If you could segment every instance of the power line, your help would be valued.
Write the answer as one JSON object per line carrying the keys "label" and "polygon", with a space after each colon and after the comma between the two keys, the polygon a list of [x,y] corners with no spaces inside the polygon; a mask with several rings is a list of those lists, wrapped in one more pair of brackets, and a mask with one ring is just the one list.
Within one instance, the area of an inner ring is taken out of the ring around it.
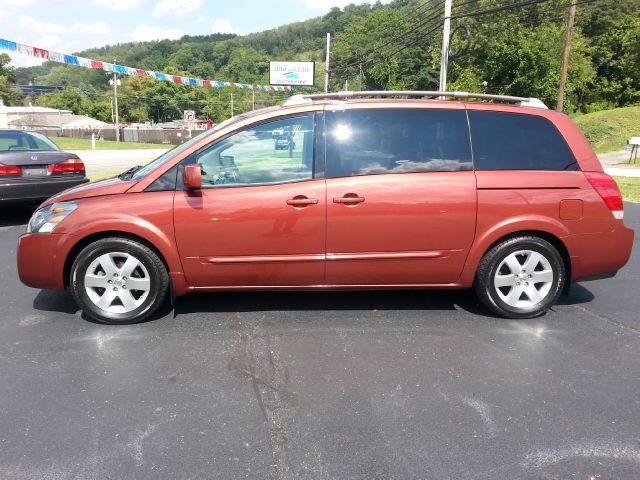
{"label": "power line", "polygon": [[[410,43],[405,45],[399,49],[387,56],[391,57],[397,54],[414,45],[419,42],[423,38],[419,38],[414,41]],[[424,35],[428,35],[441,28],[443,27],[440,23],[433,28],[424,34]]]}
{"label": "power line", "polygon": [[[547,23],[550,24],[562,20],[566,20],[567,14],[557,14],[570,7],[570,3],[557,5],[542,9],[535,12],[538,16],[545,15],[540,18],[533,18],[529,20],[518,20],[519,18],[532,16],[527,12],[517,12],[507,17],[502,17],[497,19],[493,18],[485,18],[474,20],[477,25],[495,25],[497,28],[482,29],[486,32],[496,31],[506,23],[510,25],[513,20],[516,20],[518,25],[523,26],[533,26]],[[582,0],[575,5],[588,4],[605,1],[607,0]],[[550,16],[544,14],[555,13],[557,15]]]}
{"label": "power line", "polygon": [[[456,19],[488,15],[511,10],[518,9],[551,1],[552,0],[528,0],[523,2],[511,3],[487,9],[483,9],[455,14],[451,16],[451,19]],[[391,44],[400,38],[406,37],[412,34],[416,33],[432,20],[434,20],[440,15],[434,15],[427,20],[422,22],[417,26],[395,37],[378,48],[370,49],[367,53],[363,54],[363,58],[345,65],[345,61],[339,64],[332,70],[337,71],[345,70],[350,67],[358,65],[367,64],[372,61],[365,58]],[[420,41],[420,38],[416,38],[390,54],[384,56],[391,57],[414,45]],[[423,35],[428,35],[438,29],[442,25],[438,24],[432,28],[427,32],[419,32]],[[469,0],[457,5],[458,7],[478,2],[480,0]],[[586,3],[594,2],[599,0],[582,0]]]}
{"label": "power line", "polygon": [[451,19],[466,18],[466,17],[486,15],[503,11],[515,9],[547,2],[551,0],[529,0],[527,1],[518,3],[514,3],[492,8],[479,10],[457,14],[451,16]]}
{"label": "power line", "polygon": [[362,53],[362,58],[348,64],[349,59],[338,63],[332,69],[332,71],[337,71],[344,70],[350,67],[358,65],[361,63],[365,63],[364,58],[383,49],[388,46],[393,44],[405,37],[413,34],[420,30],[425,26],[440,16],[440,12],[434,14],[434,12],[442,7],[444,0],[440,0],[439,2],[433,4],[432,8],[428,12],[430,16],[427,18],[422,20],[419,24],[404,31],[396,35],[380,46],[371,48],[367,51]]}
{"label": "power line", "polygon": [[477,3],[481,1],[482,0],[469,0],[462,2],[458,2],[453,5],[453,10],[458,9],[461,7],[475,3]]}
{"label": "power line", "polygon": [[[439,22],[434,26],[433,24],[427,25],[428,22],[424,22],[418,27],[412,29],[406,37],[412,39],[407,43],[406,41],[401,43],[400,49],[390,54],[384,54],[383,57],[390,57],[410,46],[414,45],[418,42],[423,39],[423,36],[428,35],[442,26]],[[379,48],[371,51],[360,59],[331,70],[334,71],[343,71],[351,67],[361,65],[367,65],[377,60],[371,57],[374,54],[382,50],[383,47]],[[393,42],[389,42],[383,46],[386,47],[390,46]],[[431,27],[427,32],[423,28],[428,28]],[[433,20],[434,18],[429,19]]]}
{"label": "power line", "polygon": [[[541,15],[547,13],[561,11],[569,8],[572,3],[562,3],[564,4],[550,6],[547,8],[543,8],[535,11],[535,15]],[[498,20],[505,20],[509,18],[517,17],[522,16],[531,16],[531,13],[522,11],[523,12],[518,12],[512,13],[512,17],[506,18],[502,17]],[[575,3],[576,5],[587,4],[605,1],[606,0],[583,0]],[[478,23],[491,23],[493,19],[480,19],[475,21]]]}

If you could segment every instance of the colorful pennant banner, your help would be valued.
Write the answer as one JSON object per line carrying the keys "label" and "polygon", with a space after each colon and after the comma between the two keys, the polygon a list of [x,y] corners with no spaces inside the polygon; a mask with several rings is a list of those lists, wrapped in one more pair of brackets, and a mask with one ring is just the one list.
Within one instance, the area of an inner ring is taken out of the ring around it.
{"label": "colorful pennant banner", "polygon": [[265,91],[287,91],[291,90],[291,86],[281,86],[261,85],[198,79],[133,68],[72,55],[67,55],[7,40],[0,38],[0,50],[14,51],[21,54],[56,62],[88,68],[100,70],[107,72],[131,76],[148,76],[157,80],[193,86],[209,88],[232,87],[247,89],[253,89]]}

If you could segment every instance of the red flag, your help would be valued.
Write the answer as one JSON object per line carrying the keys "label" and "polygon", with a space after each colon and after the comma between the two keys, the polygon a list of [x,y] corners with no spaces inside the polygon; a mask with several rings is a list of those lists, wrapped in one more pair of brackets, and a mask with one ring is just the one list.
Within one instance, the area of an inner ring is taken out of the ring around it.
{"label": "red flag", "polygon": [[103,69],[103,64],[101,61],[91,60],[90,59],[91,68],[96,69]]}
{"label": "red flag", "polygon": [[45,59],[49,59],[49,51],[47,50],[34,47],[33,49],[33,53],[35,57],[37,57]]}

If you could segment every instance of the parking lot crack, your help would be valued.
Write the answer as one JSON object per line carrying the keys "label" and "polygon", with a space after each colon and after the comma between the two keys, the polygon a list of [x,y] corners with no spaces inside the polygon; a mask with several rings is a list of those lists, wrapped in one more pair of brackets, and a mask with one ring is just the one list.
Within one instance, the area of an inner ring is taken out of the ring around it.
{"label": "parking lot crack", "polygon": [[237,377],[249,381],[257,403],[263,415],[267,427],[273,462],[272,466],[280,480],[286,480],[298,478],[288,456],[291,417],[297,402],[297,396],[289,390],[289,373],[280,356],[280,338],[268,333],[263,323],[265,315],[253,319],[245,319],[242,314],[237,313],[232,325],[239,338],[229,365],[230,371]]}
{"label": "parking lot crack", "polygon": [[570,305],[573,307],[598,319],[619,327],[632,332],[636,334],[640,334],[640,329],[612,319],[604,315],[595,312],[587,308],[580,305]]}

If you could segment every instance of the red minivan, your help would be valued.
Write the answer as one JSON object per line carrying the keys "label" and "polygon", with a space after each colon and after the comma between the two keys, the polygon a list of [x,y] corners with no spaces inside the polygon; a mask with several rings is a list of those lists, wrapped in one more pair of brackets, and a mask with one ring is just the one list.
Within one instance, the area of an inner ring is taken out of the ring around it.
{"label": "red minivan", "polygon": [[[567,116],[547,109],[537,99],[439,92],[343,92],[293,97],[285,105],[239,115],[172,150],[147,165],[130,169],[118,177],[74,188],[48,199],[34,214],[18,245],[18,268],[22,283],[37,288],[69,290],[86,315],[104,323],[133,323],[150,316],[166,298],[199,291],[235,290],[475,288],[480,300],[495,313],[510,318],[530,318],[545,313],[571,281],[614,275],[629,259],[634,233],[623,224],[623,205],[619,188],[603,170],[589,143]],[[278,148],[273,132],[288,132],[288,148]],[[459,101],[425,100],[421,97],[455,97]],[[493,101],[480,104],[470,98]]]}

